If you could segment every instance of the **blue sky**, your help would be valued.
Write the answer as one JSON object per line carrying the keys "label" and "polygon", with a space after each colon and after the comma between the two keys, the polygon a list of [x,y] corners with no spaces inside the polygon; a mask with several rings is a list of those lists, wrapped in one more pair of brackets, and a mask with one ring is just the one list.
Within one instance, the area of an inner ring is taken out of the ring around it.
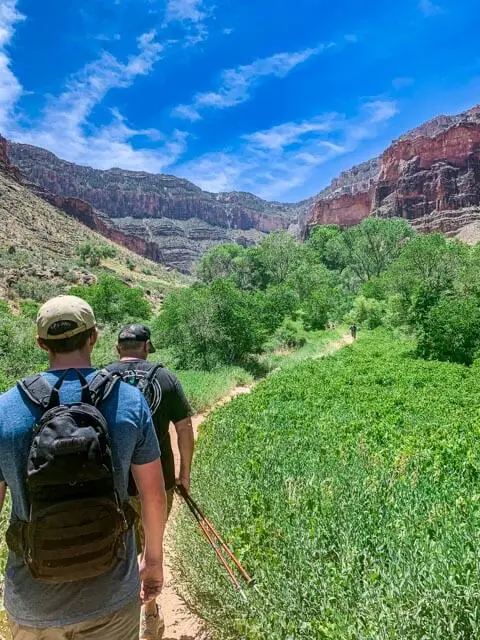
{"label": "blue sky", "polygon": [[210,191],[246,190],[269,199],[295,201],[318,193],[340,171],[380,153],[395,137],[439,113],[456,113],[480,102],[480,3],[476,0],[363,0],[116,0],[0,0],[0,131],[9,138],[43,146],[67,160],[104,169],[114,167],[168,173],[188,178]]}

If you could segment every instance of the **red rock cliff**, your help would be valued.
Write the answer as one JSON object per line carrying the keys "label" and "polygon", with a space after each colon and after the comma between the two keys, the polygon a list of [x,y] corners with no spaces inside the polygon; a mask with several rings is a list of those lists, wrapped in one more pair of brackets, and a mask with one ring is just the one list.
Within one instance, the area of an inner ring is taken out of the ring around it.
{"label": "red rock cliff", "polygon": [[[480,218],[480,106],[456,116],[441,116],[410,132],[395,142],[383,153],[378,164],[379,171],[376,175],[370,174],[370,181],[350,180],[348,195],[332,188],[320,197],[312,211],[308,226],[330,223],[346,226],[357,223],[368,215],[387,217],[399,216],[409,220],[419,229],[430,230],[439,230],[451,233]],[[352,173],[359,172],[357,167]]]}

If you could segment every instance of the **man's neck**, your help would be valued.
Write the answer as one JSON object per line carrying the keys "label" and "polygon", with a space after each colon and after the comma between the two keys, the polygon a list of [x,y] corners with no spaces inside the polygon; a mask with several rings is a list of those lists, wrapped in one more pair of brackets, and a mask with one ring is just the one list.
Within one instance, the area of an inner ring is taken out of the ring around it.
{"label": "man's neck", "polygon": [[72,352],[74,353],[58,354],[50,358],[50,364],[49,369],[50,371],[70,369],[70,368],[79,369],[91,368],[92,366],[90,356],[80,352]]}
{"label": "man's neck", "polygon": [[120,361],[124,361],[141,360],[146,360],[146,358],[142,357],[139,355],[129,355],[127,356],[120,356]]}

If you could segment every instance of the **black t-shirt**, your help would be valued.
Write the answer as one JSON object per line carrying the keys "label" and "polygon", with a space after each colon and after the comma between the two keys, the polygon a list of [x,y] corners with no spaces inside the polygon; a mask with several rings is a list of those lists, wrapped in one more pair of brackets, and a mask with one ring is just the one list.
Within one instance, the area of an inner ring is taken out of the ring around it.
{"label": "black t-shirt", "polygon": [[[165,482],[165,489],[169,490],[175,486],[175,468],[169,430],[170,422],[176,423],[192,415],[191,408],[180,383],[174,374],[164,367],[158,369],[152,381],[152,395],[151,404],[152,416],[161,451],[161,460]],[[125,378],[141,378],[147,372],[157,365],[141,359],[114,362],[106,368],[111,371],[117,371]]]}

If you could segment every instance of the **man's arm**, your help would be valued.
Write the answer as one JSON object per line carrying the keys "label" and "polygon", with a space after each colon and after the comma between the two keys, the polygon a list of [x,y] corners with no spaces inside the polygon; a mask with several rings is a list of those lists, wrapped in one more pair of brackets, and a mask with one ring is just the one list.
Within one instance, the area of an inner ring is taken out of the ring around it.
{"label": "man's arm", "polygon": [[0,484],[0,513],[2,511],[6,494],[6,483],[3,481],[1,481]]}
{"label": "man's arm", "polygon": [[189,417],[175,423],[175,427],[177,435],[179,454],[180,452],[180,462],[179,483],[183,485],[188,492],[190,488],[190,477],[194,446],[194,433],[191,418]]}
{"label": "man's arm", "polygon": [[145,546],[140,563],[140,575],[142,583],[141,592],[142,603],[150,602],[160,594],[163,584],[163,541],[165,525],[167,517],[167,505],[162,468],[159,459],[146,464],[131,466],[132,472],[139,494],[142,510],[142,520],[145,537]]}

